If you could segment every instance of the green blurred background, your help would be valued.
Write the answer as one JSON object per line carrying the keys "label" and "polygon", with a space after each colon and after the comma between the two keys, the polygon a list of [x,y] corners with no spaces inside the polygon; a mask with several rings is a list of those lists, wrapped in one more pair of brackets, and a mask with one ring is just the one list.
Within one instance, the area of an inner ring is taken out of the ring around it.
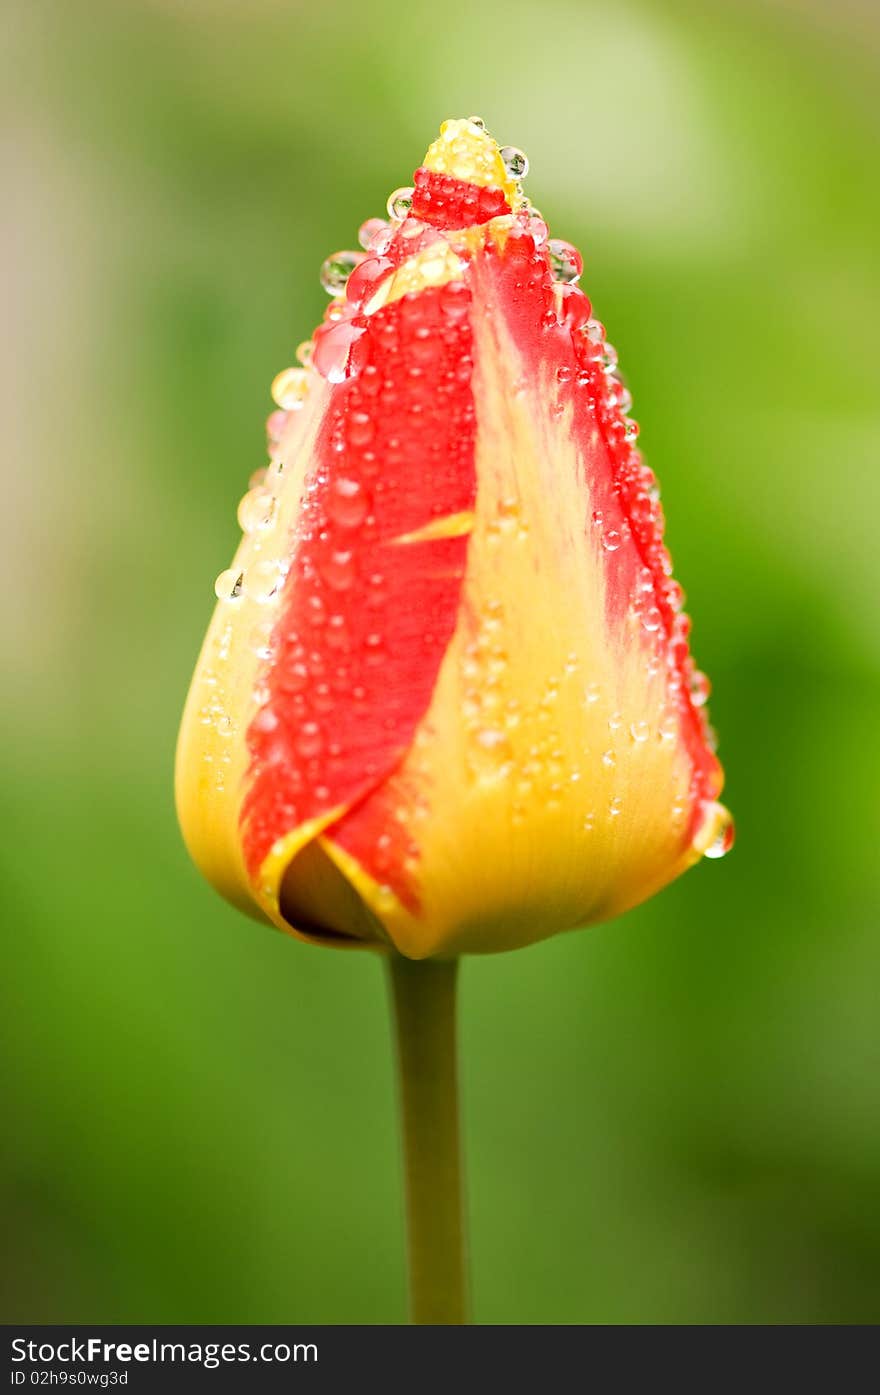
{"label": "green blurred background", "polygon": [[8,1322],[398,1322],[406,1316],[397,1143],[384,987],[375,959],[309,948],[251,924],[223,904],[189,866],[175,824],[170,773],[177,721],[220,571],[236,544],[235,503],[262,455],[269,382],[323,311],[317,268],[409,176],[443,116],[475,113],[532,159],[528,191],[555,229],[585,251],[584,283],[622,356],[649,458],[663,481],[671,547],[694,614],[696,654],[709,673],[740,842],[726,862],[704,865],[621,922],[464,967],[463,1046],[476,1319],[485,1322],[836,1322],[880,1319],[880,1026],[878,1022],[878,606],[877,189],[880,12],[870,3],[601,3],[308,5],[281,0],[16,0],[3,18],[7,305],[4,316],[4,707],[3,973],[2,1318]]}

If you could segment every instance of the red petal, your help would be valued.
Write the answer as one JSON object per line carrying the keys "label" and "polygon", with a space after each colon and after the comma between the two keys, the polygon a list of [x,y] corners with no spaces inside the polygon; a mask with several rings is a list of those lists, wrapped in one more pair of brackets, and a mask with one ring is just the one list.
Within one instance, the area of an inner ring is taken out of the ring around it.
{"label": "red petal", "polygon": [[467,547],[465,536],[399,542],[445,516],[469,511],[475,497],[474,412],[470,381],[471,326],[458,307],[460,292],[444,287],[401,298],[362,321],[355,375],[337,386],[317,444],[315,468],[307,484],[275,641],[279,659],[266,667],[266,699],[249,729],[249,787],[241,810],[246,863],[253,877],[275,841],[292,828],[364,797],[402,758],[429,703],[442,656],[455,627]]}

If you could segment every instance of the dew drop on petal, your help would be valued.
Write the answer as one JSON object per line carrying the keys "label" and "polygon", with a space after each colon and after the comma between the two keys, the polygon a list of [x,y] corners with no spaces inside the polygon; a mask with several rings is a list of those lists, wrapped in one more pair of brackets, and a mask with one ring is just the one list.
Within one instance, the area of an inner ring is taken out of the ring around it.
{"label": "dew drop on petal", "polygon": [[310,339],[301,342],[297,347],[295,352],[295,356],[298,362],[305,367],[308,367],[311,362],[314,350],[314,342]]}
{"label": "dew drop on petal", "polygon": [[267,443],[270,455],[279,443],[288,419],[287,412],[279,409],[272,412],[266,421]]}
{"label": "dew drop on petal", "polygon": [[703,706],[707,702],[711,689],[710,681],[705,673],[696,669],[690,676],[689,687],[691,702],[696,706]]}
{"label": "dew drop on petal", "polygon": [[358,243],[365,250],[369,250],[374,238],[380,234],[388,231],[389,225],[386,220],[379,218],[369,218],[361,225],[358,231]]}
{"label": "dew drop on petal", "polygon": [[716,802],[711,802],[705,806],[698,831],[694,839],[694,847],[706,857],[714,860],[723,857],[733,846],[735,839],[735,828],[732,816],[725,806]]}
{"label": "dew drop on petal", "polygon": [[349,278],[352,272],[362,259],[362,254],[354,251],[340,251],[333,254],[324,261],[320,270],[320,281],[323,289],[331,296],[339,296],[344,292]]}
{"label": "dew drop on petal", "polygon": [[322,563],[320,569],[322,575],[328,586],[335,591],[344,591],[350,589],[356,578],[354,555],[350,550],[335,550]]}
{"label": "dew drop on petal", "polygon": [[366,492],[358,480],[340,477],[334,483],[329,493],[326,506],[329,517],[342,528],[357,528],[364,522],[369,508],[369,502]]}
{"label": "dew drop on petal", "polygon": [[615,552],[621,545],[622,538],[619,531],[611,529],[605,532],[603,536],[602,543],[604,550],[608,552]]}
{"label": "dew drop on petal", "polygon": [[505,168],[508,177],[512,179],[522,179],[528,174],[529,168],[528,158],[522,150],[513,146],[505,146],[500,149],[500,156]]}
{"label": "dew drop on petal", "polygon": [[273,561],[260,561],[248,570],[247,585],[248,596],[259,602],[267,601],[275,594],[282,580],[282,570],[278,563]]}
{"label": "dew drop on petal", "polygon": [[240,501],[237,514],[239,525],[246,534],[271,527],[274,520],[276,501],[271,492],[258,484],[246,493]]}
{"label": "dew drop on petal", "polygon": [[413,203],[414,189],[410,186],[405,186],[397,189],[389,197],[387,203],[387,209],[389,217],[398,221],[406,218],[410,211]]}
{"label": "dew drop on petal", "polygon": [[319,724],[313,721],[307,721],[302,724],[296,737],[295,744],[299,755],[305,759],[313,759],[319,755],[323,748],[323,741]]}
{"label": "dew drop on petal", "polygon": [[309,389],[309,373],[303,367],[294,367],[283,370],[275,378],[271,386],[271,394],[278,407],[287,411],[301,408]]}
{"label": "dew drop on petal", "polygon": [[571,244],[561,239],[553,238],[548,241],[547,247],[551,269],[554,279],[558,282],[569,284],[577,281],[583,272],[583,260],[579,251]]}
{"label": "dew drop on petal", "polygon": [[214,592],[218,599],[225,600],[237,599],[242,594],[244,583],[244,574],[239,568],[227,568],[219,574],[214,584]]}
{"label": "dew drop on petal", "polygon": [[480,729],[476,732],[474,740],[479,749],[494,761],[500,764],[511,757],[511,749],[506,734],[502,730],[486,727]]}

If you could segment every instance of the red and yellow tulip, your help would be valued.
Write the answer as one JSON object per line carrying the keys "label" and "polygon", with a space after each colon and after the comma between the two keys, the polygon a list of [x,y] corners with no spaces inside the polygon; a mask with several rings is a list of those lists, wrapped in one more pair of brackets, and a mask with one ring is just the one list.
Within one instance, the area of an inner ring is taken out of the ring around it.
{"label": "red and yellow tulip", "polygon": [[278,409],[269,420],[271,462],[240,503],[243,538],[231,567],[218,578],[218,602],[196,670],[178,744],[177,791],[180,822],[194,860],[222,894],[259,917],[307,939],[394,948],[411,958],[506,949],[619,914],[733,839],[704,708],[707,684],[690,657],[681,589],[672,578],[655,478],[642,462],[614,352],[577,283],[582,265],[574,247],[552,239],[520,189],[525,157],[497,145],[477,120],[446,122],[409,188],[391,196],[388,223],[372,220],[362,229],[365,254],[341,253],[326,262],[322,279],[334,296],[323,324],[272,386]]}

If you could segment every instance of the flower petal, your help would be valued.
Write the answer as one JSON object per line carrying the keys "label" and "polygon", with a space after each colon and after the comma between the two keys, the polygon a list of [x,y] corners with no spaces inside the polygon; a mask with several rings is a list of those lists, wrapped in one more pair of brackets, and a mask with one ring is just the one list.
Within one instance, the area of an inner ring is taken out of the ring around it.
{"label": "flower petal", "polygon": [[341,849],[346,872],[400,949],[411,955],[505,949],[619,913],[649,895],[698,860],[722,776],[688,689],[689,659],[682,641],[657,510],[641,463],[629,441],[600,352],[555,292],[546,259],[527,232],[488,224],[485,245],[468,262],[475,363],[473,386],[477,412],[477,500],[461,613],[430,705],[406,758],[388,780],[324,831],[323,844]]}
{"label": "flower petal", "polygon": [[704,712],[705,680],[694,671],[653,476],[642,463],[614,355],[576,282],[583,264],[576,248],[549,238],[512,173],[526,164],[520,151],[501,152],[478,122],[446,122],[409,190],[392,195],[395,222],[369,226],[366,255],[339,252],[326,266],[330,293],[352,269],[308,350],[313,367],[284,370],[272,388],[282,410],[269,419],[273,466],[242,503],[243,538],[207,637],[185,714],[178,759],[178,807],[193,857],[225,894],[287,930],[344,943],[392,944],[411,957],[508,948],[619,913],[652,893],[703,855],[720,855],[732,837]]}
{"label": "flower petal", "polygon": [[[357,329],[357,374],[328,388],[319,377],[306,422],[285,437],[270,478],[279,519],[269,534],[246,535],[232,568],[242,572],[241,593],[220,603],[198,671],[181,738],[181,816],[196,860],[228,894],[252,895],[272,921],[283,924],[278,898],[288,864],[325,826],[378,785],[403,757],[433,694],[438,667],[456,625],[475,490],[473,402],[470,387],[470,325],[457,295],[441,284],[391,299]],[[217,744],[224,728],[236,736],[232,766],[217,789]],[[260,663],[248,638],[262,622],[256,645],[267,647]]]}

